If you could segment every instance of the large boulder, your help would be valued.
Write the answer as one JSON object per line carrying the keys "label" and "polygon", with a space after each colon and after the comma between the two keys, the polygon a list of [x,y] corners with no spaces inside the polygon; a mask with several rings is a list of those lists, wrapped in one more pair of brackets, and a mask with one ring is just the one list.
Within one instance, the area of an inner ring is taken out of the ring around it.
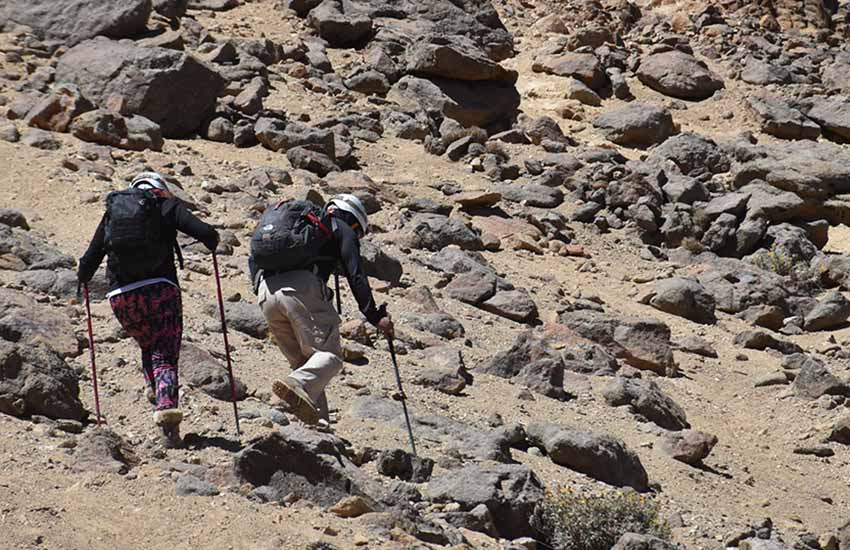
{"label": "large boulder", "polygon": [[40,415],[55,419],[83,420],[86,414],[79,397],[79,386],[75,371],[70,367],[54,352],[41,345],[17,345],[0,339],[0,412],[16,416]]}
{"label": "large boulder", "polygon": [[544,497],[543,485],[537,476],[524,464],[489,466],[471,465],[455,471],[451,471],[430,481],[426,493],[427,498],[434,502],[444,503],[457,502],[463,511],[470,511],[482,504],[488,509],[498,532],[501,537],[511,539],[535,535],[531,522],[538,504]]}
{"label": "large boulder", "polygon": [[25,120],[28,125],[50,131],[59,132],[67,132],[72,122],[78,115],[92,109],[91,104],[82,95],[80,91],[76,86],[64,84],[57,87],[48,95],[36,104],[28,113]]}
{"label": "large boulder", "polygon": [[553,462],[589,476],[597,480],[619,487],[631,487],[640,492],[648,490],[648,476],[638,456],[621,441],[613,437],[570,428],[564,428],[551,424],[533,423],[528,426],[527,432],[529,443],[543,448]]}
{"label": "large boulder", "polygon": [[625,106],[605,111],[593,119],[592,123],[601,133],[604,137],[619,145],[638,147],[647,147],[662,142],[675,133],[676,127],[669,111],[665,108],[643,103],[632,103]]}
{"label": "large boulder", "polygon": [[151,0],[123,0],[119,2],[112,0],[5,0],[0,6],[0,22],[7,21],[31,27],[39,34],[48,39],[62,41],[71,46],[99,35],[117,39],[135,36],[145,32],[152,7]]}
{"label": "large boulder", "polygon": [[389,99],[398,103],[405,108],[431,110],[437,111],[467,127],[475,126],[484,127],[493,123],[510,119],[520,105],[520,96],[513,83],[486,81],[469,82],[435,77],[427,79],[409,75],[398,81],[388,95]]}
{"label": "large boulder", "polygon": [[164,143],[160,126],[141,115],[133,115],[126,117],[116,112],[104,110],[97,110],[88,112],[76,118],[71,126],[71,133],[76,137],[84,141],[125,149],[141,151],[149,149],[155,151],[161,151]]}
{"label": "large boulder", "polygon": [[699,282],[692,279],[674,277],[660,281],[656,284],[653,292],[647,296],[647,302],[656,309],[703,324],[714,324],[717,320],[715,314],[716,303],[714,299]]}
{"label": "large boulder", "polygon": [[724,87],[722,79],[709,69],[704,62],[698,60],[693,56],[677,50],[672,50],[647,56],[641,62],[637,75],[641,82],[660,93],[673,97],[689,100],[703,100],[711,96],[718,90]]}
{"label": "large boulder", "polygon": [[165,137],[184,137],[196,131],[215,107],[217,97],[225,82],[217,72],[188,54],[171,49],[139,47],[130,42],[118,42],[100,37],[77,45],[60,58],[56,71],[56,80],[77,85],[87,99],[99,106],[108,107],[127,115],[137,114],[144,116],[160,126]]}

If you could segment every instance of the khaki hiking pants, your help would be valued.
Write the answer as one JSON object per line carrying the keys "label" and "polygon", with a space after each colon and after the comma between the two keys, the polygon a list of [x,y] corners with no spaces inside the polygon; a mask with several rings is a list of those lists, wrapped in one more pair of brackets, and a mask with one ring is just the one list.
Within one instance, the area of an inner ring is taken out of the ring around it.
{"label": "khaki hiking pants", "polygon": [[310,271],[300,270],[273,275],[261,281],[258,290],[258,302],[279,347],[288,360],[293,371],[288,377],[301,385],[317,406],[323,418],[328,420],[328,409],[325,388],[332,378],[339,373],[343,366],[339,327],[340,319],[330,301],[330,293],[322,280]]}

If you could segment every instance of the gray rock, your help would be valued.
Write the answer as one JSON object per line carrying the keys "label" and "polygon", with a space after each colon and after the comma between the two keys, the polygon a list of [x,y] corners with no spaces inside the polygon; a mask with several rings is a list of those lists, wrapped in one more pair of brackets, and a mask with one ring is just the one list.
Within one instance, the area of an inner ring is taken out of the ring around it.
{"label": "gray rock", "polygon": [[58,40],[72,46],[84,40],[100,35],[118,39],[131,37],[145,32],[151,9],[151,0],[129,0],[125,2],[115,2],[108,0],[7,0],[0,7],[0,21],[9,21],[31,27],[46,39]]}
{"label": "gray rock", "polygon": [[690,427],[685,412],[676,402],[660,389],[655,382],[636,378],[632,379],[617,377],[603,392],[603,396],[608,404],[612,406],[629,406],[632,411],[663,428],[676,431],[685,429]]}
{"label": "gray rock", "polygon": [[426,36],[416,41],[408,50],[407,71],[411,74],[428,77],[437,77],[465,81],[502,81],[512,83],[516,82],[517,72],[505,69],[491,58],[470,39],[458,36],[437,35]]}
{"label": "gray rock", "polygon": [[268,486],[280,494],[296,493],[322,507],[330,506],[350,495],[368,496],[377,493],[373,484],[345,455],[343,442],[334,436],[313,431],[299,425],[293,424],[256,438],[234,457],[234,472],[241,481],[257,487]]}
{"label": "gray rock", "polygon": [[432,214],[416,214],[412,220],[405,225],[402,237],[403,242],[412,248],[417,248],[435,251],[440,250],[450,245],[456,245],[465,250],[483,250],[483,244],[478,234],[457,218],[453,218]]}
{"label": "gray rock", "polygon": [[76,374],[57,354],[41,345],[16,345],[0,339],[0,407],[0,412],[19,417],[39,415],[54,419],[82,420],[86,415],[79,397],[79,386]]}
{"label": "gray rock", "polygon": [[84,141],[130,150],[141,151],[148,150],[161,151],[164,143],[160,126],[146,118],[138,115],[126,117],[114,112],[105,110],[97,110],[85,113],[74,120],[70,128],[71,133],[76,137]]}
{"label": "gray rock", "polygon": [[696,280],[681,278],[670,278],[657,282],[653,292],[649,297],[648,303],[656,309],[703,324],[712,324],[716,323],[715,309],[716,305],[713,297]]}
{"label": "gray rock", "polygon": [[666,541],[653,536],[633,533],[623,534],[614,546],[609,550],[675,550],[676,547]]}
{"label": "gray rock", "polygon": [[752,97],[747,99],[751,108],[760,119],[762,131],[770,135],[783,139],[817,139],[821,132],[820,127],[805,116],[799,111],[778,100],[764,98]]}
{"label": "gray rock", "polygon": [[561,55],[541,55],[536,58],[532,66],[533,72],[541,72],[554,75],[574,78],[582,82],[596,92],[601,92],[608,84],[608,78],[605,72],[603,64],[595,54],[588,53],[569,52]]}
{"label": "gray rock", "polygon": [[16,227],[28,231],[30,227],[23,213],[17,210],[8,208],[0,208],[0,223],[9,227]]}
{"label": "gray rock", "polygon": [[373,31],[372,20],[353,3],[336,0],[324,0],[308,13],[308,23],[318,31],[319,35],[334,47],[341,47],[357,45],[369,38]]}
{"label": "gray rock", "polygon": [[154,11],[165,18],[172,20],[178,20],[185,15],[188,7],[188,0],[153,0],[152,5]]}
{"label": "gray rock", "polygon": [[794,380],[792,389],[797,396],[805,399],[814,400],[819,398],[824,395],[839,395],[850,396],[850,388],[843,382],[835,376],[818,360],[814,358],[808,358],[802,365]]}
{"label": "gray rock", "polygon": [[538,310],[536,305],[529,294],[523,290],[511,290],[509,291],[499,291],[492,297],[481,303],[479,307],[494,314],[519,322],[528,323],[535,321],[538,317]]}
{"label": "gray rock", "polygon": [[183,137],[195,132],[213,109],[218,95],[224,84],[222,77],[212,69],[185,53],[163,48],[141,48],[126,42],[117,42],[101,37],[77,45],[60,58],[57,68],[57,81],[76,84],[86,98],[98,105],[108,106],[125,114],[138,114],[159,125],[165,137]]}
{"label": "gray rock", "polygon": [[850,301],[837,291],[834,291],[829,293],[810,311],[804,317],[804,321],[803,328],[808,331],[813,331],[824,330],[836,327],[845,323],[850,317]]}
{"label": "gray rock", "polygon": [[420,313],[403,315],[404,322],[412,328],[418,330],[431,333],[446,339],[452,339],[462,337],[465,333],[464,326],[452,316],[443,312],[436,313]]}
{"label": "gray rock", "polygon": [[240,5],[240,0],[189,0],[188,7],[191,9],[197,10],[226,11],[232,9]]}
{"label": "gray rock", "polygon": [[[262,312],[256,304],[245,302],[225,302],[225,313],[228,324],[228,327],[243,333],[247,335],[261,340],[267,338],[268,334],[268,325]],[[218,318],[220,314],[217,304],[210,304],[205,305],[205,311],[210,317]]]}
{"label": "gray rock", "polygon": [[677,348],[681,351],[711,358],[717,358],[718,354],[713,344],[704,338],[693,336],[688,336],[677,342]]}
{"label": "gray rock", "polygon": [[671,161],[678,167],[682,174],[695,177],[705,174],[721,173],[726,172],[730,169],[730,160],[725,152],[710,138],[689,132],[684,132],[668,139],[663,143],[651,150],[646,162],[660,164],[667,160]]}
{"label": "gray rock", "polygon": [[[192,343],[184,341],[180,349],[181,367],[181,379],[188,385],[193,388],[199,389],[211,397],[224,401],[229,401],[233,399],[229,376],[226,366],[214,357],[206,350]],[[247,386],[238,378],[234,378],[235,391],[237,400],[244,400],[247,396]]]}
{"label": "gray rock", "polygon": [[107,427],[95,427],[87,430],[78,440],[78,444],[75,450],[72,468],[74,472],[81,473],[102,472],[120,474],[127,474],[139,461],[130,444],[119,435]]}
{"label": "gray rock", "polygon": [[667,109],[644,103],[633,103],[625,106],[605,111],[592,120],[593,126],[598,129],[605,138],[619,145],[638,147],[647,147],[662,142],[675,133],[676,129],[672,116]]}
{"label": "gray rock", "polygon": [[20,139],[20,134],[14,124],[8,123],[0,123],[0,140],[12,143],[17,143]]}
{"label": "gray rock", "polygon": [[697,201],[706,202],[710,199],[710,195],[704,184],[697,179],[686,176],[673,176],[668,179],[668,181],[662,188],[664,192],[671,202],[687,204],[692,204]]}
{"label": "gray rock", "polygon": [[449,297],[473,305],[479,305],[494,296],[496,292],[496,286],[497,280],[494,274],[484,271],[471,271],[454,277],[446,287],[446,292]]}
{"label": "gray rock", "polygon": [[391,88],[391,84],[387,77],[382,73],[375,70],[367,70],[355,74],[344,80],[346,88],[365,94],[372,94],[385,95]]}
{"label": "gray rock", "polygon": [[716,436],[695,430],[682,430],[684,431],[670,433],[666,434],[662,442],[662,450],[667,454],[676,460],[692,465],[698,465],[708,456],[716,444],[718,440]]}
{"label": "gray rock", "polygon": [[712,96],[717,91],[724,87],[722,79],[711,71],[705,64],[689,54],[676,50],[649,55],[642,60],[636,74],[641,82],[660,93],[677,98],[691,100],[702,100]]}
{"label": "gray rock", "polygon": [[61,144],[51,133],[41,130],[29,128],[25,130],[21,136],[20,142],[31,147],[48,151],[54,151],[61,148]]}
{"label": "gray rock", "polygon": [[564,197],[563,192],[559,189],[541,185],[528,184],[526,185],[519,185],[497,186],[496,191],[500,193],[505,200],[522,203],[532,207],[549,208],[554,208],[563,203]]}
{"label": "gray rock", "polygon": [[538,504],[544,496],[543,485],[536,475],[524,465],[504,465],[490,466],[472,465],[453,472],[449,472],[432,480],[425,493],[429,500],[440,503],[457,502],[463,511],[469,511],[483,504],[489,511],[498,534],[502,537],[511,539],[526,536],[533,536],[535,532],[530,523]]}
{"label": "gray rock", "polygon": [[414,456],[407,452],[401,449],[396,449],[381,452],[376,462],[377,471],[382,475],[416,483],[422,483],[430,481],[434,465],[434,461],[428,458]]}
{"label": "gray rock", "polygon": [[402,263],[394,257],[386,253],[384,249],[375,244],[368,239],[364,239],[360,241],[363,268],[367,275],[397,285],[399,283],[404,271]]}
{"label": "gray rock", "polygon": [[388,95],[388,99],[400,104],[404,108],[419,110],[435,110],[467,127],[486,127],[492,123],[507,119],[515,113],[520,103],[520,96],[513,84],[487,81],[469,82],[437,78],[427,79],[409,75],[398,81]]}
{"label": "gray rock", "polygon": [[745,331],[738,334],[734,340],[735,345],[748,349],[763,350],[770,348],[778,351],[786,355],[802,352],[802,348],[792,342],[774,337],[768,333],[760,330],[755,330],[751,331]]}
{"label": "gray rock", "polygon": [[809,101],[805,114],[811,119],[820,125],[826,137],[836,137],[842,140],[850,140],[850,98],[842,96],[835,96],[831,97],[817,97]]}
{"label": "gray rock", "polygon": [[791,78],[791,74],[783,67],[763,61],[754,57],[750,57],[741,72],[740,77],[744,82],[755,85],[763,86],[771,84],[785,84],[790,82]]}
{"label": "gray rock", "polygon": [[669,326],[657,320],[646,320],[584,310],[572,312],[565,312],[560,317],[561,322],[580,335],[603,346],[614,356],[637,368],[651,370],[663,375],[676,373],[676,366],[673,357]]}
{"label": "gray rock", "polygon": [[529,443],[543,447],[553,462],[589,476],[600,481],[619,487],[626,486],[631,487],[638,491],[646,491],[648,487],[648,476],[637,455],[626,447],[623,442],[613,437],[600,435],[576,429],[564,428],[550,424],[531,423],[527,430]]}
{"label": "gray rock", "polygon": [[227,119],[223,117],[217,117],[208,123],[205,133],[206,139],[216,142],[227,143],[232,143],[234,139],[234,125]]}
{"label": "gray rock", "polygon": [[76,335],[75,324],[62,310],[38,303],[31,297],[21,292],[0,288],[0,338],[11,340],[20,346],[45,346],[64,358],[78,355],[80,351],[80,343]]}
{"label": "gray rock", "polygon": [[421,370],[417,374],[414,383],[420,385],[428,387],[432,387],[443,393],[450,395],[461,395],[466,386],[466,381],[464,377],[459,374],[457,369],[432,367]]}
{"label": "gray rock", "polygon": [[775,540],[756,538],[751,538],[740,541],[738,545],[739,550],[790,550],[790,547],[783,543]]}
{"label": "gray rock", "polygon": [[850,416],[846,416],[834,422],[827,440],[846,445],[850,445]]}
{"label": "gray rock", "polygon": [[193,496],[208,497],[220,494],[220,490],[214,485],[190,474],[184,474],[177,479],[176,486],[176,492],[177,496]]}

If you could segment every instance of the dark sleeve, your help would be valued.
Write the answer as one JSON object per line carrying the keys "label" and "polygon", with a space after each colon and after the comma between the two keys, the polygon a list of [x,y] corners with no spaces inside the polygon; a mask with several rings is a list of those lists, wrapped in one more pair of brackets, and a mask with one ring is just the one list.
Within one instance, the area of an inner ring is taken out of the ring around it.
{"label": "dark sleeve", "polygon": [[105,230],[106,214],[104,214],[98,226],[86,252],[79,260],[78,280],[83,283],[88,283],[93,277],[100,265],[106,253],[105,242]]}
{"label": "dark sleeve", "polygon": [[166,209],[172,209],[176,229],[198,240],[211,250],[215,250],[219,240],[218,232],[215,228],[194,216],[187,208],[175,200],[170,204],[166,205]]}
{"label": "dark sleeve", "polygon": [[366,275],[362,266],[359,242],[354,231],[347,224],[338,222],[336,231],[343,268],[351,290],[358,304],[360,310],[370,323],[376,326],[382,316],[377,307]]}

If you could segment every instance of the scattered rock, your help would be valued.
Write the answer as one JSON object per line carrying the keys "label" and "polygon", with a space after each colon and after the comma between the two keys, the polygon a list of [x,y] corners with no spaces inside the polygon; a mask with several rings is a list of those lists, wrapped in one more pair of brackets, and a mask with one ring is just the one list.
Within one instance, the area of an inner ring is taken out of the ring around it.
{"label": "scattered rock", "polygon": [[681,407],[659,388],[655,382],[636,378],[632,379],[622,377],[618,377],[604,390],[603,395],[607,403],[612,406],[629,406],[633,412],[640,415],[659,426],[669,430],[681,430],[691,427],[687,421],[685,412]]}
{"label": "scattered rock", "polygon": [[190,474],[184,474],[177,479],[176,486],[176,492],[177,496],[191,496],[210,497],[220,494],[219,489],[214,485]]}
{"label": "scattered rock", "polygon": [[96,427],[88,430],[80,437],[74,454],[73,469],[77,473],[100,472],[123,474],[127,473],[140,462],[131,447],[122,437],[107,427]]}
{"label": "scattered rock", "polygon": [[850,395],[850,391],[845,383],[832,374],[819,360],[812,358],[808,358],[801,366],[794,380],[792,387],[794,394],[805,399],[814,400],[819,398],[824,395]]}
{"label": "scattered rock", "polygon": [[676,460],[691,465],[698,465],[708,456],[716,444],[718,440],[716,436],[695,430],[685,430],[678,432],[667,433],[662,441],[662,450]]}
{"label": "scattered rock", "polygon": [[706,99],[724,87],[723,81],[703,63],[691,55],[677,50],[673,50],[665,52],[649,55],[642,60],[636,74],[640,81],[649,87],[663,94],[673,97],[689,100],[701,100]]}
{"label": "scattered rock", "polygon": [[[268,325],[262,312],[254,303],[244,302],[229,302],[225,303],[225,313],[228,323],[228,327],[252,337],[262,340],[268,337]],[[217,319],[221,315],[217,304],[210,303],[205,306],[205,311],[208,315]]]}
{"label": "scattered rock", "polygon": [[804,321],[803,328],[808,331],[815,331],[824,330],[836,327],[845,323],[850,317],[850,301],[837,291],[833,291],[828,294],[810,311],[804,317]]}
{"label": "scattered rock", "polygon": [[355,518],[366,514],[375,512],[375,509],[369,501],[359,496],[350,496],[342,499],[328,509],[328,512],[342,518]]}
{"label": "scattered rock", "polygon": [[714,324],[717,320],[715,314],[715,300],[700,283],[694,280],[674,277],[657,282],[653,293],[647,297],[649,305],[659,310],[691,320],[698,323],[707,324]]}
{"label": "scattered rock", "polygon": [[610,550],[674,550],[676,547],[665,541],[654,536],[631,533],[625,533]]}

